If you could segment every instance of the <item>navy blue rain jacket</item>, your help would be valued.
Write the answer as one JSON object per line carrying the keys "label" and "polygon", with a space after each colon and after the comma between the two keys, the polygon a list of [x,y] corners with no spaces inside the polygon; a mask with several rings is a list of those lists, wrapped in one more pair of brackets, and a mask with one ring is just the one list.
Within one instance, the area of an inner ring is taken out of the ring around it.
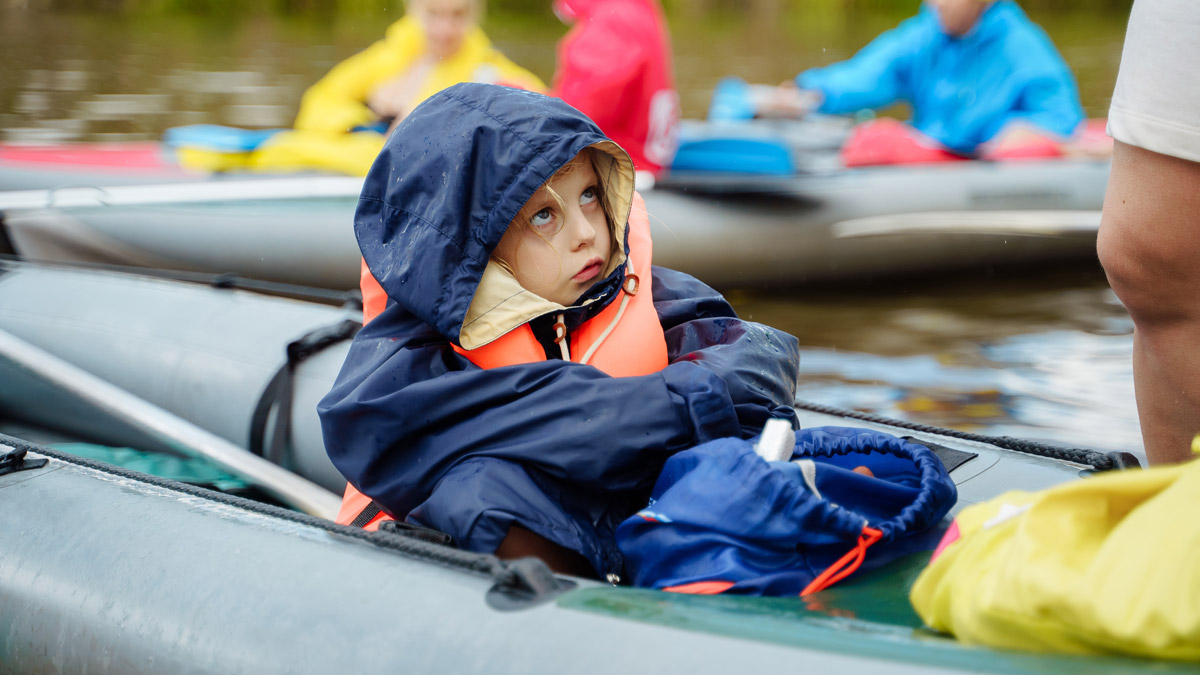
{"label": "navy blue rain jacket", "polygon": [[[614,541],[615,526],[642,506],[665,460],[672,454],[719,437],[754,437],[769,417],[796,418],[791,407],[799,367],[796,338],[738,318],[721,295],[688,275],[657,267],[653,271],[653,300],[666,337],[670,366],[649,376],[614,378],[591,366],[555,360],[483,370],[453,350],[451,345],[478,342],[475,298],[485,272],[497,273],[488,258],[524,202],[562,166],[588,145],[600,148],[612,159],[605,192],[618,191],[616,213],[627,219],[634,175],[628,157],[586,117],[556,98],[492,85],[460,84],[438,93],[416,108],[394,132],[366,178],[355,218],[355,231],[366,263],[388,296],[387,308],[356,335],[335,385],[318,406],[328,455],[350,482],[396,517],[447,532],[461,548],[492,553],[514,523],[584,556],[600,574],[623,572],[623,561]],[[613,270],[570,309],[549,303],[572,330],[611,301],[624,277],[623,265]],[[535,330],[549,317],[540,313],[530,320]],[[623,219],[617,235],[626,242]]]}

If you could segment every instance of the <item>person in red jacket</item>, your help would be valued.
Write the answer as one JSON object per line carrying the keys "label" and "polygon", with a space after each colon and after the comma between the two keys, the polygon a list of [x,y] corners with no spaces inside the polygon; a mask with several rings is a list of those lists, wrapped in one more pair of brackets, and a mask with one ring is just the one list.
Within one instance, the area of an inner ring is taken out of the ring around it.
{"label": "person in red jacket", "polygon": [[613,140],[629,152],[637,170],[657,174],[670,165],[677,145],[679,110],[679,98],[675,89],[669,34],[658,0],[554,0],[553,9],[562,20],[573,26],[557,46],[557,66],[552,85],[553,93],[589,117]]}

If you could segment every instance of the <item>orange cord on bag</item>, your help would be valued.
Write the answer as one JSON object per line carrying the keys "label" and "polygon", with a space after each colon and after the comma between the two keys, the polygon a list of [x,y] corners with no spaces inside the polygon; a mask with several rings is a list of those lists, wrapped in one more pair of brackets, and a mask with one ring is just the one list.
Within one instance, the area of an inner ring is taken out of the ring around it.
{"label": "orange cord on bag", "polygon": [[663,588],[662,590],[668,592],[701,595],[713,595],[722,593],[733,586],[735,582],[723,581],[700,581]]}
{"label": "orange cord on bag", "polygon": [[864,525],[855,548],[848,552],[814,579],[799,595],[803,597],[824,590],[853,573],[860,567],[865,557],[866,549],[882,537],[882,531]]}

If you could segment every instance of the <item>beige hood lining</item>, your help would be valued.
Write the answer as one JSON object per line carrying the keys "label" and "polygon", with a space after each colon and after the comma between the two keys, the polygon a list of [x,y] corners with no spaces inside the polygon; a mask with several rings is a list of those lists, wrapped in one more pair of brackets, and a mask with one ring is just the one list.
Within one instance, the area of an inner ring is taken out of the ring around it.
{"label": "beige hood lining", "polygon": [[[486,345],[519,326],[539,316],[562,311],[568,308],[524,289],[513,275],[494,260],[489,260],[463,322],[459,337],[460,347],[469,350]],[[618,248],[604,271],[602,279],[625,262],[624,241],[633,197],[635,172],[628,154],[615,143],[607,140],[589,146],[601,152],[595,153],[596,170],[603,186],[608,213],[614,214],[613,236]]]}

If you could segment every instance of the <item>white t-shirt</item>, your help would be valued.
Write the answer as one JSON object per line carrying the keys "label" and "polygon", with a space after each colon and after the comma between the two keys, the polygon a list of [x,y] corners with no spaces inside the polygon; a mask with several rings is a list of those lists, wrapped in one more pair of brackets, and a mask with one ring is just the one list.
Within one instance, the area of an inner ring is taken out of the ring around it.
{"label": "white t-shirt", "polygon": [[1200,0],[1135,0],[1130,17],[1118,75],[1108,118],[1108,133],[1116,140],[1148,150],[1200,163]]}

